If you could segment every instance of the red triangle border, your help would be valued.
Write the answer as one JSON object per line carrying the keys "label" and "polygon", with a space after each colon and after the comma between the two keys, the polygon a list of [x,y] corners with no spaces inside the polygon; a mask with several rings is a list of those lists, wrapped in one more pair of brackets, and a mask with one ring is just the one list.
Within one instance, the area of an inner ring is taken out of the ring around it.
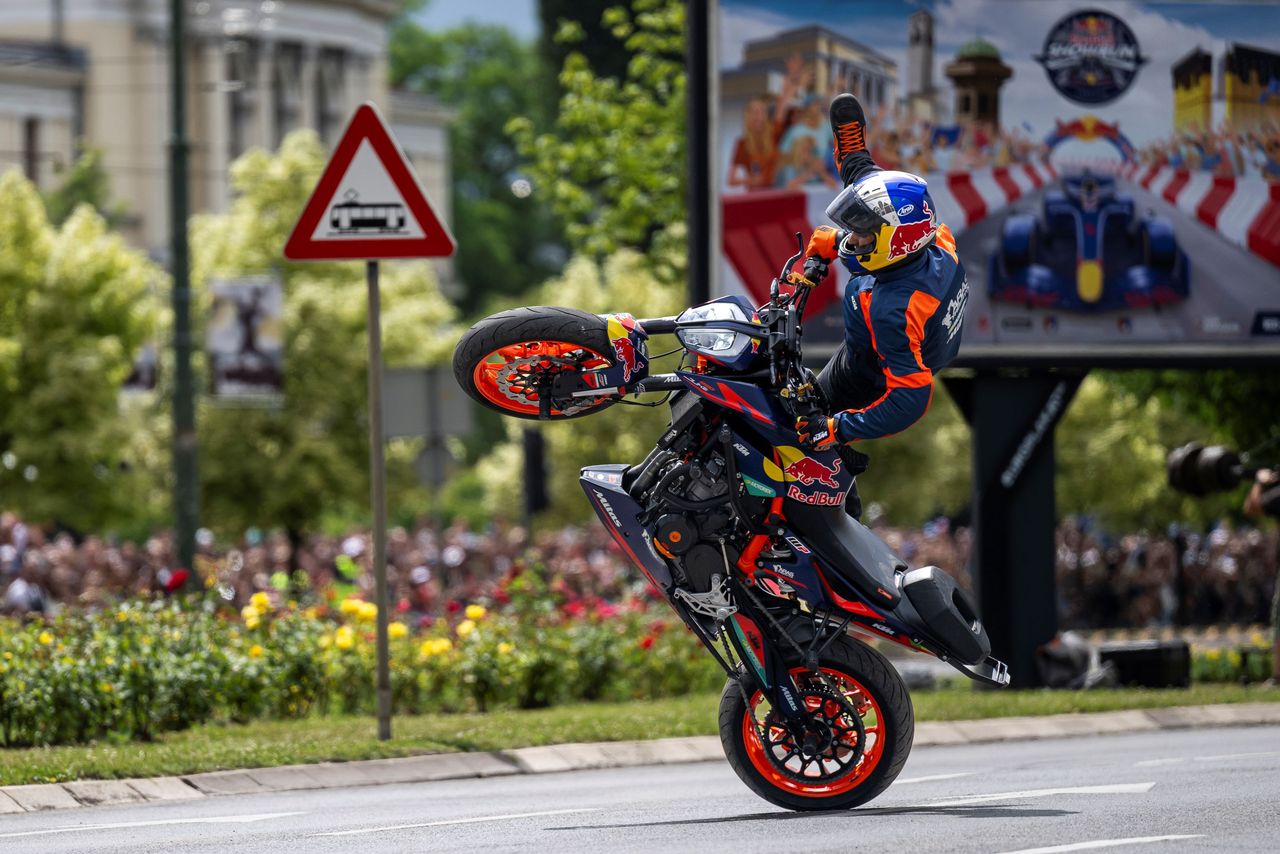
{"label": "red triangle border", "polygon": [[[370,103],[363,103],[355,112],[327,164],[284,248],[284,256],[293,261],[316,260],[371,260],[449,256],[455,251],[456,245],[448,229],[435,214],[422,187],[400,148],[392,137],[376,107]],[[337,190],[361,143],[367,139],[425,234],[422,238],[381,238],[316,240],[312,238],[318,224],[333,203]]]}

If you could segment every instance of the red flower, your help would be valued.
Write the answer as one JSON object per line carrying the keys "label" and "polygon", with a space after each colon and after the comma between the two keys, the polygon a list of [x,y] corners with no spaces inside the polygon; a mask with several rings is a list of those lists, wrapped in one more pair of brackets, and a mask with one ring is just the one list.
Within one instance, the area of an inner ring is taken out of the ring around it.
{"label": "red flower", "polygon": [[166,592],[172,593],[182,589],[189,577],[189,573],[187,569],[183,568],[178,568],[170,574],[168,581],[164,586]]}
{"label": "red flower", "polygon": [[406,598],[401,598],[396,605],[396,611],[400,613],[404,613],[409,611],[411,607],[410,601]]}
{"label": "red flower", "polygon": [[647,635],[639,641],[639,647],[644,650],[648,650],[654,645],[656,638],[651,635]]}
{"label": "red flower", "polygon": [[586,609],[584,603],[580,600],[574,600],[566,603],[563,607],[563,610],[567,616],[576,619],[584,615]]}
{"label": "red flower", "polygon": [[493,599],[500,605],[507,605],[510,601],[510,596],[504,588],[499,588],[494,594]]}
{"label": "red flower", "polygon": [[667,623],[662,619],[658,618],[651,621],[648,627],[650,633],[654,635],[659,635],[667,629]]}
{"label": "red flower", "polygon": [[462,611],[463,607],[461,602],[457,600],[450,600],[446,605],[447,614],[454,615]]}

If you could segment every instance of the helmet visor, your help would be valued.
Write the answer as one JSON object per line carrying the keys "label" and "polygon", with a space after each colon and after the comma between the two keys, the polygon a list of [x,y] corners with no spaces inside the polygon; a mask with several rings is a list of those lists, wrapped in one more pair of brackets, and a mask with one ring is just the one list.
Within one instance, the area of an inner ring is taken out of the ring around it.
{"label": "helmet visor", "polygon": [[874,235],[878,233],[881,226],[888,223],[881,215],[874,212],[858,191],[857,185],[851,185],[843,190],[826,209],[827,217],[842,227],[859,235]]}

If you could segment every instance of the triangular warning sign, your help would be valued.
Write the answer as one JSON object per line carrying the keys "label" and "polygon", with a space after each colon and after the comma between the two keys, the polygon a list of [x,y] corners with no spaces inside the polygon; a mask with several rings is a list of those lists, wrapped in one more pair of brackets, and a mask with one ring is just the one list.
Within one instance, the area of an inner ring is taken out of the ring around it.
{"label": "triangular warning sign", "polygon": [[292,260],[362,260],[451,256],[456,246],[447,228],[435,215],[413,170],[373,104],[365,103],[357,109],[330,159],[285,246],[283,255]]}

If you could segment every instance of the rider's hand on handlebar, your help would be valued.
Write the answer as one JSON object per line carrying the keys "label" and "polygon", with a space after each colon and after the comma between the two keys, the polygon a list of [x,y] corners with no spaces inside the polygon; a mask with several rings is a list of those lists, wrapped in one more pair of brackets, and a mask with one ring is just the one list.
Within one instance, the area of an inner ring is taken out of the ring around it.
{"label": "rider's hand on handlebar", "polygon": [[799,440],[802,447],[821,451],[834,449],[840,442],[838,431],[838,422],[836,418],[822,415],[811,415],[798,418],[796,422],[796,430],[799,435]]}
{"label": "rider's hand on handlebar", "polygon": [[787,277],[787,282],[795,286],[812,288],[817,286],[825,279],[828,269],[828,264],[826,260],[818,257],[811,257],[806,259],[802,273],[790,272]]}
{"label": "rider's hand on handlebar", "polygon": [[792,271],[788,275],[786,280],[788,284],[799,287],[811,288],[816,287],[822,277],[820,276],[814,280],[803,274]]}

